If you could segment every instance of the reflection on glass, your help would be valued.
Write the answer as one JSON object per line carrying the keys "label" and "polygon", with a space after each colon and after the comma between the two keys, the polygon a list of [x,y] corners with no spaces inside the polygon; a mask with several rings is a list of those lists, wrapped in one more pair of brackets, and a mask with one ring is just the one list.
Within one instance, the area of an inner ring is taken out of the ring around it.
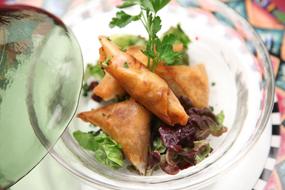
{"label": "reflection on glass", "polygon": [[79,46],[73,36],[60,20],[45,11],[26,6],[8,6],[0,8],[0,161],[0,189],[5,188],[10,186],[18,180],[37,164],[46,153],[48,148],[55,143],[63,131],[74,114],[79,96],[83,72],[82,65],[82,59]]}

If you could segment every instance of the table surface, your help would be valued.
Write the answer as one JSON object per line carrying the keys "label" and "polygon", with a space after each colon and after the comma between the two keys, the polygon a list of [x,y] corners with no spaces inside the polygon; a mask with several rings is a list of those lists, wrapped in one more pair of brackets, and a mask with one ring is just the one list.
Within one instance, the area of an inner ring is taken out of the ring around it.
{"label": "table surface", "polygon": [[[229,0],[227,4],[237,11],[237,12],[244,17],[255,27],[262,38],[271,56],[276,80],[276,94],[278,99],[279,109],[282,115],[282,124],[280,127],[281,143],[275,168],[266,186],[265,190],[280,190],[285,189],[285,113],[285,0]],[[72,9],[87,2],[89,0],[0,0],[0,5],[4,2],[10,4],[16,3],[27,4],[44,8],[61,17],[67,12]],[[111,1],[119,1],[117,0],[108,0]]]}

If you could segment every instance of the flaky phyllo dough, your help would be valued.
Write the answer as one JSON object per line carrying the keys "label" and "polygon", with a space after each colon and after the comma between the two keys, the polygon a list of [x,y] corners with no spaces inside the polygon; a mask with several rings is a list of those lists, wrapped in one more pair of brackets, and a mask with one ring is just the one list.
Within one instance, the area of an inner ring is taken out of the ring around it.
{"label": "flaky phyllo dough", "polygon": [[[150,71],[141,63],[137,61],[132,57],[124,52],[120,52],[111,58],[106,69],[107,72],[113,76],[116,80],[130,96],[147,108],[150,111],[166,123],[173,126],[173,125],[177,124],[186,125],[188,118],[188,116],[180,103],[178,99],[165,81],[156,74]],[[100,41],[103,47],[111,47],[115,46],[114,44],[104,37],[100,37]]]}
{"label": "flaky phyllo dough", "polygon": [[[161,64],[156,68],[155,73],[165,80],[171,89],[177,97],[185,96],[185,97],[189,98],[195,107],[203,108],[208,106],[209,96],[209,85],[207,73],[205,68],[203,64],[193,65],[189,66],[184,65],[166,66]],[[118,82],[108,74],[107,74],[100,83],[98,87],[95,88],[97,95],[105,99],[104,96],[101,96],[100,92],[108,92],[112,98],[121,96],[125,94],[124,90],[118,86],[120,86]],[[142,52],[141,47],[129,47],[126,52],[130,56],[136,60],[144,65],[147,65],[148,57]],[[107,42],[107,48],[112,48],[113,55],[118,55],[120,51],[118,47],[111,43]],[[108,56],[111,56],[110,52]],[[110,97],[106,99],[111,99]]]}
{"label": "flaky phyllo dough", "polygon": [[78,117],[85,121],[93,124],[100,127],[104,132],[111,136],[114,140],[120,144],[125,155],[128,159],[137,169],[143,176],[146,170],[147,164],[148,149],[150,145],[150,124],[151,114],[142,106],[132,99],[126,101],[112,104],[106,106],[98,109],[94,109],[90,111],[80,113]]}
{"label": "flaky phyllo dough", "polygon": [[156,73],[166,81],[171,89],[174,91],[175,95],[179,97],[184,96],[190,99],[194,106],[200,108],[204,108],[208,106],[209,95],[209,91],[208,78],[204,65],[198,64],[199,65],[188,66],[184,65],[174,66],[160,66],[156,69]]}

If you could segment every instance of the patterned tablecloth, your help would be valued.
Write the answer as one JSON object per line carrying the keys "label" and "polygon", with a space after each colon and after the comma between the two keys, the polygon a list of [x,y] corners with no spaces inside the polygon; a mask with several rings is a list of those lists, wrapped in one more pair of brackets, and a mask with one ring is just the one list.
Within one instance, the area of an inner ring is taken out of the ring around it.
{"label": "patterned tablecloth", "polygon": [[[276,162],[275,168],[268,181],[265,190],[281,190],[285,189],[285,117],[285,0],[223,0],[228,2],[227,4],[248,20],[260,35],[262,38],[271,55],[276,81],[276,93],[278,98],[279,108],[282,115],[282,124],[280,127],[281,143]],[[28,4],[44,8],[59,16],[63,16],[66,12],[75,7],[88,1],[89,0],[5,0],[0,0],[0,4],[4,2],[9,3],[15,3]]]}

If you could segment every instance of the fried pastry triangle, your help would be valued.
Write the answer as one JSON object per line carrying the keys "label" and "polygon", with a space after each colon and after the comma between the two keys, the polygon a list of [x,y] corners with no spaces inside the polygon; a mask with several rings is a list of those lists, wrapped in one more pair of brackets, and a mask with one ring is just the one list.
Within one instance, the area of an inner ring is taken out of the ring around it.
{"label": "fried pastry triangle", "polygon": [[135,100],[131,99],[126,101],[112,104],[106,106],[101,108],[92,110],[87,112],[83,112],[78,115],[78,117],[85,121],[93,124],[100,127],[103,131],[109,135],[117,142],[121,145],[123,150],[124,154],[129,160],[137,169],[141,173],[139,174],[145,175],[147,164],[148,151],[150,140],[150,123],[151,115],[145,108],[139,105]]}

